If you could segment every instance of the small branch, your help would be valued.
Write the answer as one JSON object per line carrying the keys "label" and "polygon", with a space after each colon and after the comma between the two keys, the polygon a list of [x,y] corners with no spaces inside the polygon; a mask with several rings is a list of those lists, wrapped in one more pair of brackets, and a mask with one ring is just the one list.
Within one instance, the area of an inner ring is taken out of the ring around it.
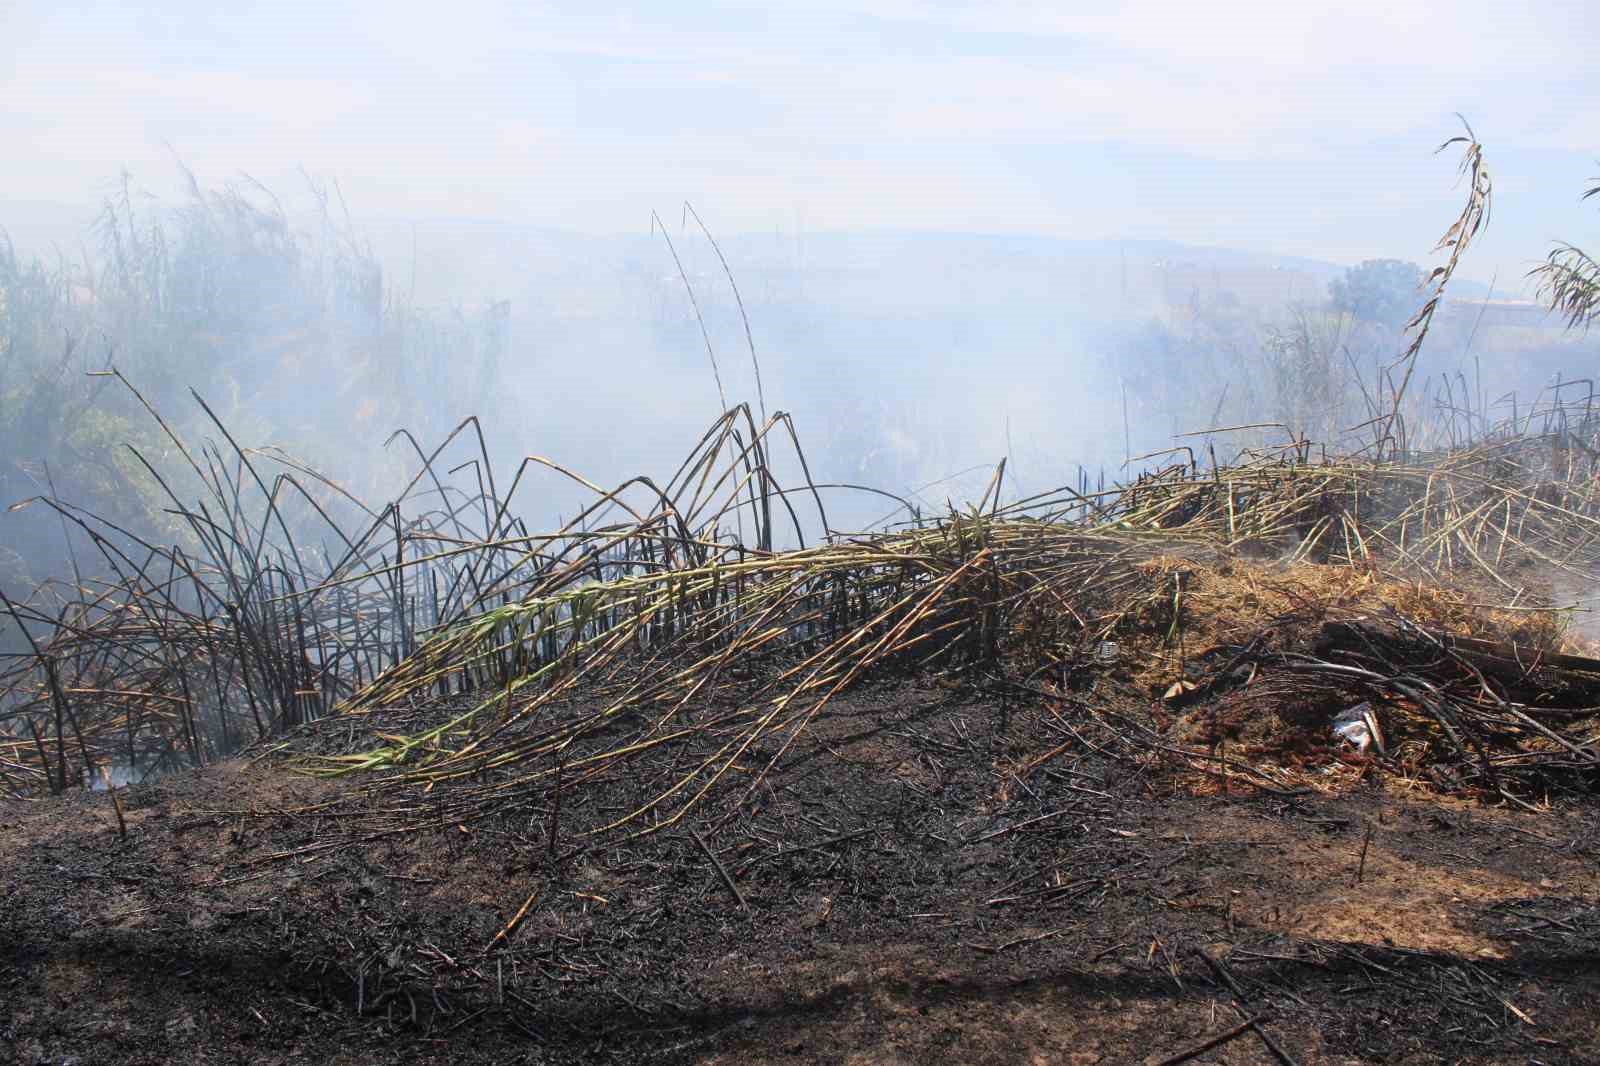
{"label": "small branch", "polygon": [[1069,930],[1062,928],[1035,935],[1016,938],[993,946],[967,942],[962,942],[965,947],[988,954],[995,954],[1006,950],[1010,948],[1040,941],[1057,936]]}
{"label": "small branch", "polygon": [[723,881],[738,902],[741,908],[746,911],[750,909],[747,901],[724,865],[714,854],[703,839],[694,829],[690,827],[689,832],[691,837],[714,866]]}
{"label": "small branch", "polygon": [[509,921],[497,933],[484,950],[485,955],[499,943],[508,939],[525,916],[539,894],[539,890],[535,889]]}
{"label": "small branch", "polygon": [[1177,1066],[1231,1041],[1250,1030],[1259,1022],[1263,1020],[1263,1016],[1257,1015],[1248,1018],[1229,1029],[1185,1050],[1159,1060],[1146,1060],[1151,1066]]}

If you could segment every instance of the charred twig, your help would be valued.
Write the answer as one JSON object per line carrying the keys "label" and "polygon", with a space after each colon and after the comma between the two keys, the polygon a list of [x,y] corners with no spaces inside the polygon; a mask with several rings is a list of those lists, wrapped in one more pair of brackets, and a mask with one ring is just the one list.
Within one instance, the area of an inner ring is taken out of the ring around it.
{"label": "charred twig", "polygon": [[1255,1027],[1257,1023],[1265,1019],[1265,1015],[1250,1016],[1238,1024],[1182,1051],[1160,1059],[1146,1060],[1151,1066],[1178,1066],[1231,1041]]}
{"label": "charred twig", "polygon": [[731,875],[723,864],[710,849],[698,832],[691,827],[688,831],[691,837],[701,850],[712,863],[723,882],[735,898],[742,910],[748,911],[750,906]]}
{"label": "charred twig", "polygon": [[1232,1006],[1248,1028],[1254,1030],[1268,1050],[1282,1066],[1298,1066],[1297,1062],[1263,1028],[1264,1018],[1248,1016],[1243,1006],[1250,1001],[1222,960],[1213,957],[1209,952],[1197,947],[1195,951],[1215,974],[1228,988],[1234,997]]}

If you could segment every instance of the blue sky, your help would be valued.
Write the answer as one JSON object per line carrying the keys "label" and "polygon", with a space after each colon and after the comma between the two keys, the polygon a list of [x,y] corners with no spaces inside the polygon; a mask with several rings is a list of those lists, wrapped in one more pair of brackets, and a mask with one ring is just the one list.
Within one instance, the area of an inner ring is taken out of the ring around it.
{"label": "blue sky", "polygon": [[1580,242],[1600,235],[1600,215],[1577,198],[1600,170],[1600,80],[1589,74],[1600,23],[1594,3],[1095,4],[943,3],[671,4],[291,4],[170,3],[145,12],[126,4],[0,3],[0,143],[7,146],[0,199],[92,202],[123,165],[157,190],[172,176],[168,144],[206,181],[245,171],[278,188],[293,184],[296,167],[338,178],[352,206],[373,216],[495,218],[605,232],[643,228],[651,210],[691,200],[723,230],[906,228],[1108,238],[1161,238],[1351,261],[1379,255],[1422,260],[1458,206],[1453,154],[1431,155],[1466,113],[1485,142],[1499,197],[1490,233],[1464,273],[1515,279],[1559,236]]}

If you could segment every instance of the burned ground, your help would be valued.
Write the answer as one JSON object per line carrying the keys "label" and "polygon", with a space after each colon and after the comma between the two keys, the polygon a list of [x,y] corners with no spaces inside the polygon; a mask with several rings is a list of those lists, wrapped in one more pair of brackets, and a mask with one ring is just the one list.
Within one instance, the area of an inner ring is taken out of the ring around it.
{"label": "burned ground", "polygon": [[585,844],[581,832],[637,802],[648,786],[620,774],[572,793],[565,810],[515,805],[469,825],[435,824],[360,841],[363,805],[381,801],[288,772],[280,757],[226,763],[128,791],[126,840],[105,794],[79,794],[0,805],[0,1042],[20,1063],[264,1062],[1162,1062],[1256,1018],[1257,1027],[1190,1061],[1265,1063],[1600,1062],[1600,816],[1583,797],[1562,797],[1536,811],[1443,798],[1374,769],[1343,793],[1185,790],[1176,777],[1077,747],[1020,778],[1015,772],[1054,728],[1039,703],[895,682],[837,698],[733,817],[709,818],[628,843]]}

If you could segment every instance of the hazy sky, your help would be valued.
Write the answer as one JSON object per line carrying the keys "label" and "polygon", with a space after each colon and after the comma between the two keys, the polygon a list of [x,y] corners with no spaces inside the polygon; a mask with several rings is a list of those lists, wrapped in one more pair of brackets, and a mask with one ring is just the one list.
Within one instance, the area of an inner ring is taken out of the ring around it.
{"label": "hazy sky", "polygon": [[1453,154],[1430,155],[1466,113],[1485,142],[1500,194],[1491,234],[1468,274],[1516,276],[1558,236],[1578,240],[1600,230],[1600,218],[1576,199],[1600,165],[1600,80],[1591,73],[1600,7],[1589,0],[1555,3],[1426,2],[1029,4],[812,1],[801,5],[710,3],[403,4],[35,3],[0,0],[0,200],[92,201],[124,164],[154,188],[170,176],[168,144],[207,181],[244,171],[278,186],[299,166],[340,179],[350,203],[368,214],[504,218],[587,230],[631,230],[689,198],[722,229],[883,227],[1158,238],[1351,260],[1382,254],[1421,260],[1458,205]]}

